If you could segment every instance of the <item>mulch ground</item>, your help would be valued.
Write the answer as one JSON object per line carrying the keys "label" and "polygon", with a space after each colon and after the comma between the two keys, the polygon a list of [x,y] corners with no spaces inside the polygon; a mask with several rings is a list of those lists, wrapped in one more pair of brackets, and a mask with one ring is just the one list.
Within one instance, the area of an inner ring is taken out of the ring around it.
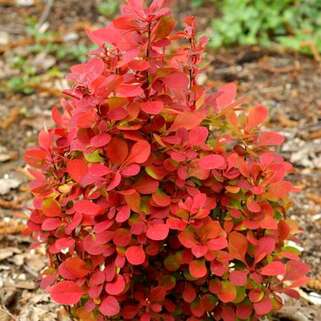
{"label": "mulch ground", "polygon": [[[57,95],[60,89],[66,85],[62,77],[47,77],[48,70],[54,65],[65,73],[72,61],[59,60],[49,55],[28,56],[27,45],[33,41],[26,33],[26,20],[31,17],[40,20],[45,8],[42,1],[29,1],[30,6],[19,6],[15,3],[28,3],[28,1],[10,1],[0,0],[0,88],[4,88],[9,78],[20,73],[12,64],[12,57],[19,55],[25,56],[29,64],[34,65],[42,79],[41,86],[35,86],[35,93],[28,95],[16,94],[0,89],[0,285],[0,321],[65,321],[69,320],[65,313],[49,300],[48,295],[40,290],[38,284],[38,274],[46,266],[45,248],[31,249],[31,240],[26,236],[21,235],[28,213],[27,208],[31,201],[27,185],[28,179],[22,159],[25,148],[35,143],[37,131],[45,125],[50,126],[50,107],[59,101]],[[223,83],[233,81],[238,82],[240,95],[249,97],[255,103],[260,103],[270,108],[271,116],[268,126],[282,132],[288,138],[280,152],[295,165],[296,171],[290,178],[303,190],[293,196],[293,205],[287,215],[297,221],[302,229],[299,239],[305,261],[311,265],[311,282],[301,291],[303,298],[297,302],[288,301],[284,309],[275,320],[286,321],[321,321],[321,315],[321,127],[321,63],[309,57],[283,52],[275,52],[252,47],[250,48],[236,48],[215,53],[209,52],[206,57],[207,64],[203,77],[217,86]],[[103,25],[108,19],[97,16],[96,1],[86,1],[70,0],[56,2],[45,19],[48,28],[66,36],[60,41],[67,42],[70,46],[87,41],[82,28],[86,25]],[[208,31],[209,19],[209,7],[192,11],[200,20],[203,30]],[[180,16],[192,12],[189,1],[180,1],[174,11]]]}

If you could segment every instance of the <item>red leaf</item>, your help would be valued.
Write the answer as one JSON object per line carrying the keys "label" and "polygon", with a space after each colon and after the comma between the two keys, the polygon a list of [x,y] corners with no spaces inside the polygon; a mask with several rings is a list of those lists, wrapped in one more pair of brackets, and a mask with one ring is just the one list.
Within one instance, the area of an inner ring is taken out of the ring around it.
{"label": "red leaf", "polygon": [[260,204],[253,199],[252,198],[248,198],[247,201],[247,206],[248,210],[254,213],[258,213],[261,212],[261,208]]}
{"label": "red leaf", "polygon": [[169,227],[165,224],[161,223],[157,223],[149,226],[147,230],[146,235],[149,239],[157,241],[165,240],[167,237],[169,233]]}
{"label": "red leaf", "polygon": [[[194,316],[200,318],[204,315],[206,311],[205,310],[201,304],[202,303],[198,300],[196,300],[191,304],[190,308],[193,315]],[[189,317],[188,321],[191,321]],[[192,320],[194,321],[193,318]]]}
{"label": "red leaf", "polygon": [[95,286],[103,284],[105,281],[105,273],[102,271],[95,271],[91,276],[89,280],[89,286]]}
{"label": "red leaf", "polygon": [[103,253],[107,248],[112,248],[108,245],[105,245],[99,244],[93,236],[89,235],[88,235],[83,239],[82,243],[83,249],[88,253],[92,255],[99,255]]}
{"label": "red leaf", "polygon": [[88,215],[94,216],[99,214],[103,211],[102,207],[96,204],[91,201],[87,200],[80,200],[75,203],[74,206],[75,211],[81,213]]}
{"label": "red leaf", "polygon": [[111,296],[107,296],[102,302],[100,306],[99,307],[99,311],[104,315],[108,317],[112,317],[117,315],[120,311],[120,307],[119,303],[115,297]]}
{"label": "red leaf", "polygon": [[238,259],[244,262],[245,262],[245,257],[247,250],[248,246],[248,242],[245,236],[238,232],[234,231],[230,233],[229,238],[229,243],[228,247],[229,253],[233,258]]}
{"label": "red leaf", "polygon": [[277,261],[273,261],[275,262],[270,263],[262,268],[260,271],[260,272],[262,275],[273,276],[281,275],[285,274],[286,270],[285,265],[281,262]]}
{"label": "red leaf", "polygon": [[236,297],[237,293],[236,288],[231,282],[227,281],[222,281],[221,284],[221,288],[219,292],[217,294],[220,300],[224,303],[233,302]]}
{"label": "red leaf", "polygon": [[117,89],[117,93],[122,97],[136,97],[142,95],[144,92],[140,85],[141,84],[126,84],[122,83],[124,84],[119,85]]}
{"label": "red leaf", "polygon": [[208,130],[206,127],[202,127],[200,126],[192,129],[189,133],[189,141],[190,145],[195,146],[199,146],[205,143],[208,136]]}
{"label": "red leaf", "polygon": [[241,320],[245,320],[249,318],[252,312],[252,308],[250,304],[243,303],[245,304],[239,304],[237,307],[236,312],[237,318],[238,316]]}
{"label": "red leaf", "polygon": [[170,128],[170,131],[175,131],[180,128],[184,128],[188,130],[192,129],[200,125],[201,121],[202,122],[206,115],[204,112],[199,112],[195,111],[193,112],[187,111],[177,115],[174,121],[174,122]]}
{"label": "red leaf", "polygon": [[246,127],[245,127],[247,131],[250,131],[255,128],[259,125],[263,123],[266,119],[268,115],[268,110],[263,106],[259,105],[250,109],[249,112],[247,120]]}
{"label": "red leaf", "polygon": [[145,140],[141,140],[141,141],[136,142],[132,147],[129,154],[128,158],[126,160],[126,164],[136,163],[141,164],[145,162],[149,157],[151,152],[151,148],[150,144],[146,141]]}
{"label": "red leaf", "polygon": [[51,231],[55,230],[60,226],[61,222],[61,220],[57,218],[47,218],[49,219],[45,219],[42,224],[41,227],[44,231]]}
{"label": "red leaf", "polygon": [[112,137],[108,134],[100,134],[95,136],[91,139],[90,143],[92,146],[97,148],[102,147],[106,145],[110,142],[111,138]]}
{"label": "red leaf", "polygon": [[154,203],[158,206],[163,207],[167,207],[171,202],[171,198],[166,194],[162,191],[158,189],[155,193],[152,194],[152,199]]}
{"label": "red leaf", "polygon": [[125,200],[130,209],[135,212],[140,212],[140,207],[141,199],[140,194],[134,191],[135,192],[128,195],[125,195]]}
{"label": "red leaf", "polygon": [[243,286],[246,285],[247,281],[247,272],[241,271],[231,271],[230,274],[229,278],[233,285],[239,286]]}
{"label": "red leaf", "polygon": [[123,169],[121,171],[122,176],[127,177],[131,177],[137,175],[140,171],[140,166],[136,164],[132,164]]}
{"label": "red leaf", "polygon": [[132,17],[130,16],[121,16],[119,17],[114,19],[112,22],[116,28],[127,30],[135,30],[136,28],[136,26]]}
{"label": "red leaf", "polygon": [[281,182],[272,183],[269,185],[268,192],[264,195],[269,199],[273,200],[277,199],[281,199],[287,197],[290,191],[291,192],[293,190],[293,186],[291,182],[285,181],[279,181]]}
{"label": "red leaf", "polygon": [[117,213],[116,218],[116,222],[121,223],[126,222],[130,216],[130,208],[128,206],[125,206],[121,207]]}
{"label": "red leaf", "polygon": [[187,283],[186,283],[182,296],[184,301],[188,303],[192,303],[195,299],[197,294],[194,288],[191,284]]}
{"label": "red leaf", "polygon": [[98,78],[103,72],[105,68],[104,62],[101,59],[97,58],[93,58],[84,63],[75,65],[71,67],[71,73],[68,75],[68,79],[74,81],[74,82],[78,82],[83,85],[87,85]]}
{"label": "red leaf", "polygon": [[267,314],[272,311],[273,306],[272,305],[271,299],[269,297],[265,296],[262,301],[258,302],[253,304],[255,311],[257,315],[262,316]]}
{"label": "red leaf", "polygon": [[234,307],[230,305],[223,305],[222,308],[222,317],[223,321],[234,321],[236,320],[236,316]]}
{"label": "red leaf", "polygon": [[90,166],[88,170],[88,175],[94,177],[102,177],[111,173],[113,171],[104,165],[102,164],[94,164]]}
{"label": "red leaf", "polygon": [[302,262],[296,260],[292,260],[288,262],[286,266],[286,272],[285,279],[287,280],[291,280],[293,281],[298,279],[306,275],[310,270],[309,266],[306,264]]}
{"label": "red leaf", "polygon": [[259,239],[258,242],[255,252],[255,263],[257,263],[259,262],[268,255],[272,253],[273,250],[274,252],[275,246],[275,239],[270,236],[266,236]]}
{"label": "red leaf", "polygon": [[145,60],[138,60],[136,59],[129,62],[128,67],[136,71],[143,71],[147,70],[150,66],[149,62],[148,62]]}
{"label": "red leaf", "polygon": [[146,113],[150,114],[155,115],[160,113],[164,107],[164,105],[162,101],[148,101],[140,104],[142,110]]}
{"label": "red leaf", "polygon": [[220,111],[232,104],[235,100],[236,97],[237,87],[235,83],[229,83],[219,88],[216,99],[216,105],[215,107],[217,111]]}
{"label": "red leaf", "polygon": [[55,253],[57,253],[61,251],[62,250],[66,249],[70,249],[74,248],[75,242],[76,241],[70,238],[59,238],[61,239],[57,239],[54,245],[54,247],[56,251]]}
{"label": "red leaf", "polygon": [[45,150],[46,150],[50,149],[51,143],[51,139],[52,137],[49,132],[45,130],[41,130],[38,136],[38,140],[39,146]]}
{"label": "red leaf", "polygon": [[108,283],[106,284],[105,289],[108,294],[113,295],[118,295],[122,293],[125,289],[126,284],[125,281],[124,277],[121,275],[117,275],[115,280],[113,281],[115,282]]}
{"label": "red leaf", "polygon": [[120,138],[114,137],[107,146],[106,151],[107,156],[112,163],[115,164],[121,164],[124,162],[128,155],[128,146],[126,141]]}
{"label": "red leaf", "polygon": [[185,229],[185,230],[180,233],[179,232],[178,238],[180,242],[183,246],[187,248],[191,248],[195,246],[197,243],[196,239],[195,238],[195,233],[190,229]]}
{"label": "red leaf", "polygon": [[192,247],[192,253],[196,258],[200,258],[204,256],[205,256],[208,251],[208,247],[205,245],[196,245]]}
{"label": "red leaf", "polygon": [[139,306],[135,305],[127,305],[123,307],[122,312],[123,317],[127,320],[134,319],[134,318],[137,314],[139,311]]}
{"label": "red leaf", "polygon": [[118,246],[127,247],[131,240],[131,236],[128,230],[124,228],[118,228],[114,233],[113,238],[113,242]]}
{"label": "red leaf", "polygon": [[157,191],[159,184],[159,182],[153,179],[148,176],[143,176],[138,179],[138,181],[133,185],[133,189],[134,187],[138,193],[143,194],[151,194]]}
{"label": "red leaf", "polygon": [[284,136],[278,133],[274,132],[265,132],[261,134],[260,134],[257,139],[257,144],[260,146],[275,145],[279,145],[283,144],[284,140],[285,140]]}
{"label": "red leaf", "polygon": [[24,157],[25,162],[33,167],[40,168],[41,168],[44,163],[47,156],[47,152],[39,148],[30,148],[25,152]]}
{"label": "red leaf", "polygon": [[118,121],[124,119],[128,116],[128,112],[125,108],[121,107],[117,107],[119,108],[115,108],[107,113],[109,114],[107,115],[110,120]]}
{"label": "red leaf", "polygon": [[252,289],[251,291],[250,289],[248,296],[250,301],[254,303],[254,302],[256,303],[261,301],[264,297],[264,291],[259,289]]}
{"label": "red leaf", "polygon": [[110,183],[105,190],[110,191],[114,189],[120,184],[121,180],[121,176],[119,172],[120,171],[117,171],[114,176]]}
{"label": "red leaf", "polygon": [[207,268],[204,260],[194,260],[189,263],[189,271],[192,277],[196,278],[197,279],[201,278],[207,275]]}
{"label": "red leaf", "polygon": [[171,73],[164,78],[164,82],[169,89],[175,91],[182,91],[187,90],[187,89],[189,82],[188,77],[182,72],[173,72],[175,73]]}
{"label": "red leaf", "polygon": [[50,217],[58,217],[62,216],[61,208],[59,202],[52,198],[47,198],[49,199],[44,199],[42,203],[42,209],[45,216]]}
{"label": "red leaf", "polygon": [[225,160],[223,156],[219,155],[209,155],[200,159],[199,164],[199,166],[203,169],[224,169],[225,167]]}
{"label": "red leaf", "polygon": [[133,265],[140,265],[144,263],[145,261],[145,253],[142,247],[138,246],[132,246],[128,248],[127,249],[125,254],[129,263]]}
{"label": "red leaf", "polygon": [[87,163],[82,159],[74,159],[72,160],[68,160],[66,170],[72,179],[78,183],[80,183],[83,177],[87,174],[88,168]]}
{"label": "red leaf", "polygon": [[158,39],[163,39],[170,35],[170,34],[173,30],[176,24],[174,19],[170,16],[163,16],[160,20],[154,32],[155,37]]}
{"label": "red leaf", "polygon": [[100,180],[100,178],[104,176],[112,173],[112,170],[102,164],[94,164],[89,167],[86,175],[82,178],[81,183],[82,186],[87,186],[91,184],[95,183]]}
{"label": "red leaf", "polygon": [[77,127],[82,128],[91,128],[95,122],[97,116],[94,110],[87,110],[89,111],[77,113],[74,117],[76,122]]}
{"label": "red leaf", "polygon": [[102,221],[96,224],[95,223],[94,230],[96,233],[100,233],[105,231],[109,229],[113,224],[113,221],[107,220],[103,221]]}
{"label": "red leaf", "polygon": [[72,279],[82,278],[89,274],[90,270],[88,269],[86,264],[83,260],[78,257],[71,257],[64,260],[60,266],[59,265],[58,271],[60,275],[67,279],[74,280]]}
{"label": "red leaf", "polygon": [[122,36],[121,31],[114,27],[113,23],[111,23],[104,28],[103,28],[96,30],[93,31],[87,30],[87,34],[91,41],[99,46],[103,46],[105,42],[115,45],[118,44]]}
{"label": "red leaf", "polygon": [[78,303],[84,292],[82,290],[75,282],[69,281],[62,281],[58,283],[51,287],[49,291],[51,296],[54,301],[60,304],[70,305]]}
{"label": "red leaf", "polygon": [[216,251],[221,250],[227,247],[228,245],[228,241],[227,243],[226,237],[220,237],[208,241],[207,243],[208,249],[212,251]]}
{"label": "red leaf", "polygon": [[63,120],[62,116],[59,111],[57,107],[55,105],[52,109],[51,114],[52,114],[52,118],[58,127],[62,127],[63,125]]}

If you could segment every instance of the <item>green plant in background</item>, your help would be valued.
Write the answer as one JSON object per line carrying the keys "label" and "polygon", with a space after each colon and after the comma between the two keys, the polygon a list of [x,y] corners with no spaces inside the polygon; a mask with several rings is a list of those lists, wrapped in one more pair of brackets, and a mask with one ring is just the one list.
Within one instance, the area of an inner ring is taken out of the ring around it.
{"label": "green plant in background", "polygon": [[311,53],[312,46],[321,53],[321,0],[222,0],[217,3],[222,14],[221,18],[213,20],[212,25],[214,32],[210,42],[211,46],[216,48],[222,46],[239,45],[251,45],[258,44],[264,46],[268,46],[274,42],[293,49],[307,53]]}
{"label": "green plant in background", "polygon": [[98,12],[103,15],[109,17],[111,17],[118,11],[119,7],[119,1],[111,0],[101,0],[97,7]]}
{"label": "green plant in background", "polygon": [[192,0],[192,7],[200,7],[204,4],[204,0]]}
{"label": "green plant in background", "polygon": [[48,54],[52,55],[59,60],[62,61],[62,60],[72,62],[82,62],[86,60],[88,51],[89,50],[93,49],[93,46],[88,46],[84,44],[79,43],[77,44],[69,42],[61,42],[57,41],[59,34],[54,32],[50,31],[41,32],[38,27],[35,19],[32,18],[27,21],[27,25],[26,29],[29,36],[35,40],[35,43],[29,46],[28,49],[29,53],[34,54],[44,52]]}
{"label": "green plant in background", "polygon": [[26,59],[22,56],[17,55],[13,57],[10,64],[12,68],[19,70],[19,75],[14,76],[10,78],[7,82],[6,87],[11,91],[16,93],[20,93],[28,95],[34,92],[33,86],[32,86],[35,82],[39,81],[36,73],[36,69],[28,63]]}
{"label": "green plant in background", "polygon": [[[52,77],[53,78],[60,78],[63,76],[59,70],[67,70],[70,64],[85,61],[87,57],[88,51],[96,47],[92,45],[87,45],[84,43],[76,43],[72,41],[63,41],[58,33],[50,31],[43,32],[39,30],[36,19],[32,17],[26,20],[26,31],[28,36],[33,40],[32,43],[25,46],[24,50],[9,58],[10,67],[18,73],[4,82],[3,87],[11,92],[28,95],[34,93],[35,89],[34,88],[41,83],[44,78]],[[55,61],[59,62],[59,69],[55,67],[46,68],[39,71],[34,65],[31,57],[35,57],[39,54],[43,54],[45,57],[49,56]]]}

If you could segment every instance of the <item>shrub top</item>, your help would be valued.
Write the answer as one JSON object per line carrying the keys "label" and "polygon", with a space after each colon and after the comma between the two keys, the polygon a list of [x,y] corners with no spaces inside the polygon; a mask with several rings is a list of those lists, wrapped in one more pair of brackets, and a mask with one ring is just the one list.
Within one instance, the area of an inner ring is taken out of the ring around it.
{"label": "shrub top", "polygon": [[47,244],[50,263],[43,276],[42,287],[47,288],[55,302],[72,306],[71,313],[83,321],[135,319],[143,321],[206,320],[254,320],[282,307],[281,293],[297,296],[295,288],[305,282],[308,269],[298,258],[299,252],[287,242],[297,231],[295,224],[286,218],[288,192],[296,190],[284,177],[293,167],[272,149],[284,141],[279,133],[259,130],[267,116],[267,110],[261,105],[249,106],[244,99],[236,99],[236,84],[228,84],[215,91],[199,82],[201,57],[207,41],[205,37],[197,38],[194,17],[185,17],[183,31],[175,32],[175,21],[162,0],[155,0],[147,9],[141,0],[129,0],[122,8],[122,15],[104,28],[88,32],[90,39],[98,46],[86,63],[73,66],[68,78],[74,84],[61,102],[63,113],[54,107],[51,115],[57,126],[39,133],[39,146],[28,150],[24,155],[34,179],[30,186],[34,196],[34,207],[28,225],[39,241]]}

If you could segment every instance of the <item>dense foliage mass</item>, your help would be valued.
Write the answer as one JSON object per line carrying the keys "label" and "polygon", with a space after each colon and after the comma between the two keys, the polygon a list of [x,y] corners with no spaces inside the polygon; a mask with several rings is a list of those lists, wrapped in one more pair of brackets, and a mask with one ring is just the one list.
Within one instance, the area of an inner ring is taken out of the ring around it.
{"label": "dense foliage mass", "polygon": [[293,167],[272,150],[285,140],[279,133],[258,130],[267,117],[267,110],[261,105],[251,106],[236,98],[236,84],[228,84],[214,92],[198,83],[201,57],[207,41],[205,37],[196,38],[194,17],[186,17],[184,31],[175,32],[175,21],[161,0],[156,0],[146,9],[141,0],[129,0],[122,8],[122,15],[103,29],[88,32],[89,37],[99,48],[91,53],[91,58],[85,63],[72,67],[68,78],[74,86],[65,92],[66,98],[62,100],[63,114],[55,107],[51,113],[56,127],[39,133],[39,147],[28,149],[24,158],[31,167],[30,172],[34,177],[31,188],[35,198],[29,226],[39,242],[47,244],[50,265],[44,272],[41,285],[48,290],[55,301],[71,307],[70,312],[82,321],[112,320],[218,320],[255,320],[282,306],[281,293],[297,297],[295,289],[306,281],[307,266],[299,260],[298,251],[288,240],[293,239],[298,230],[295,224],[286,218],[289,192],[296,190],[284,177]]}
{"label": "dense foliage mass", "polygon": [[[219,2],[219,8],[223,17],[213,20],[213,36],[210,44],[216,47],[241,44],[242,45],[252,45],[257,44],[265,46],[270,46],[273,42],[292,49],[305,53],[317,55],[321,50],[321,1],[309,0],[237,0],[223,0]],[[213,7],[217,5],[217,1],[213,1]]]}

